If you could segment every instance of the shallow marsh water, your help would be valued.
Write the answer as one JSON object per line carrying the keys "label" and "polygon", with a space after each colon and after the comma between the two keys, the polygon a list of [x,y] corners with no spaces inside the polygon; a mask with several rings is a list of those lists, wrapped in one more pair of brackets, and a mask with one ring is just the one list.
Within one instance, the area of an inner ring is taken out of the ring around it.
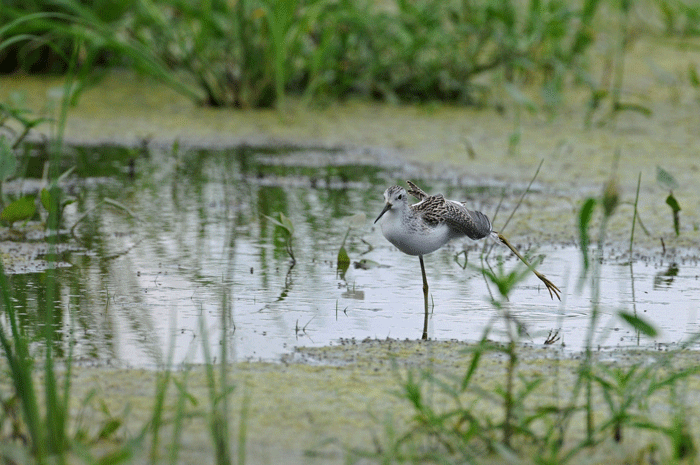
{"label": "shallow marsh water", "polygon": [[[228,344],[237,360],[276,360],[299,346],[321,346],[368,338],[419,339],[422,328],[423,305],[419,261],[396,250],[371,223],[383,206],[382,191],[408,173],[354,162],[351,155],[342,151],[237,147],[226,150],[82,146],[68,149],[65,166],[76,161],[78,178],[65,188],[79,199],[66,210],[65,225],[72,226],[89,208],[98,207],[75,227],[77,240],[67,237],[59,271],[59,350],[65,350],[71,332],[76,341],[75,357],[85,362],[135,367],[160,367],[171,355],[173,364],[203,362],[202,343],[208,343],[216,355],[220,343]],[[602,321],[594,343],[604,347],[657,347],[682,342],[699,333],[700,270],[697,254],[676,252],[636,254],[631,264],[625,251],[608,247],[603,258],[600,273]],[[581,271],[581,254],[573,242],[539,241],[536,236],[521,242],[514,238],[521,251],[545,257],[539,269],[563,290],[563,302],[552,301],[535,276],[530,277],[511,294],[509,308],[527,330],[523,342],[541,345],[551,331],[559,331],[560,341],[571,353],[582,350],[591,307],[590,288],[576,289]],[[488,298],[495,290],[480,274],[484,242],[456,241],[425,258],[433,306],[428,337],[440,340],[478,341],[487,326],[493,326],[492,339],[502,338],[502,320]],[[516,204],[525,187],[465,177],[458,180],[459,187],[413,178],[427,191],[469,201],[473,207],[494,217],[497,229]],[[26,273],[20,269],[11,278],[15,300],[22,312],[28,333],[39,333],[32,321],[42,320],[45,279],[44,272]],[[638,313],[661,331],[653,341],[640,336],[615,316],[618,309]],[[293,248],[297,261],[292,266],[283,231],[265,217],[282,211],[294,224]],[[346,246],[352,263],[347,272],[336,269],[337,252],[356,212],[366,216],[349,231]],[[483,265],[496,267],[502,257],[508,270],[518,263],[497,244],[487,243],[494,247]],[[537,183],[526,197],[532,206],[553,194]],[[98,201],[108,197],[127,207],[135,216]],[[529,217],[539,214],[524,204],[515,215]],[[41,155],[28,151],[29,160]],[[223,333],[222,311],[227,315]]]}

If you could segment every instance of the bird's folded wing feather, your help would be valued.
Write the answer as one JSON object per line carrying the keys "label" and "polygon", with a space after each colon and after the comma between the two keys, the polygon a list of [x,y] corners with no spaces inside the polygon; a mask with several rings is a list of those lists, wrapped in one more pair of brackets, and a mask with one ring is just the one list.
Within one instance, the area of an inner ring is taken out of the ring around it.
{"label": "bird's folded wing feather", "polygon": [[441,193],[433,196],[427,196],[417,203],[411,206],[412,209],[421,216],[424,221],[432,225],[437,225],[445,221],[444,216],[446,201]]}
{"label": "bird's folded wing feather", "polygon": [[445,206],[444,220],[450,227],[463,233],[472,239],[480,239],[489,235],[492,230],[492,224],[486,215],[478,211],[470,211],[464,205],[453,202],[446,199]]}
{"label": "bird's folded wing feather", "polygon": [[421,201],[411,207],[429,224],[436,225],[444,222],[453,229],[462,233],[472,239],[480,239],[489,235],[493,229],[490,221],[486,215],[480,212],[468,210],[463,204],[448,200],[441,194],[429,196],[417,186],[410,181],[407,181],[410,190],[406,191]]}
{"label": "bird's folded wing feather", "polygon": [[406,193],[408,193],[414,197],[419,200],[423,200],[428,197],[429,197],[427,193],[426,193],[416,185],[412,182],[410,180],[406,180],[407,184],[408,184],[409,188]]}

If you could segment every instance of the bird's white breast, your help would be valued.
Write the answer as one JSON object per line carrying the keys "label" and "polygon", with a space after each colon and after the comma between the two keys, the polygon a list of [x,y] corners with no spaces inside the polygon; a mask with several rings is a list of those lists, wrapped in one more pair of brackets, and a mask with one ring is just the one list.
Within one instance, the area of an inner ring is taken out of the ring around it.
{"label": "bird's white breast", "polygon": [[409,255],[424,255],[433,252],[441,247],[456,235],[445,223],[436,226],[432,226],[425,223],[421,220],[417,222],[410,222],[403,221],[399,212],[389,211],[382,219],[380,226],[386,239],[403,252]]}

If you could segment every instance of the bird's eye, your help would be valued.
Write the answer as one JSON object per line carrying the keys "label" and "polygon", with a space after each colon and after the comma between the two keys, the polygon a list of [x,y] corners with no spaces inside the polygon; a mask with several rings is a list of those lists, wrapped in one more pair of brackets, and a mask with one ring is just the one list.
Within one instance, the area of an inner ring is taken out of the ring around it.
{"label": "bird's eye", "polygon": [[402,200],[404,197],[404,195],[403,194],[399,194],[397,198],[398,200]]}

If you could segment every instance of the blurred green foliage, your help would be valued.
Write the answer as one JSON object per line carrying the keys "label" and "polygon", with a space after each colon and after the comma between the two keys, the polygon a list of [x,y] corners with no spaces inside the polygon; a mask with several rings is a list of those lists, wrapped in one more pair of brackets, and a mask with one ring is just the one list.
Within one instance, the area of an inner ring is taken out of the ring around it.
{"label": "blurred green foliage", "polygon": [[[72,49],[78,44],[84,69],[95,70],[117,65],[156,75],[203,104],[237,108],[283,106],[286,94],[301,96],[306,102],[340,99],[353,95],[393,102],[423,102],[437,100],[463,104],[485,104],[492,95],[495,85],[506,83],[533,83],[541,86],[541,94],[546,106],[558,103],[567,81],[587,82],[586,53],[599,38],[599,23],[595,19],[600,9],[628,15],[631,3],[594,0],[239,0],[8,0],[0,14],[0,25],[30,17],[11,28],[0,28],[0,72],[63,72]],[[689,35],[700,31],[700,14],[682,1],[651,0],[651,7],[667,34]]]}

